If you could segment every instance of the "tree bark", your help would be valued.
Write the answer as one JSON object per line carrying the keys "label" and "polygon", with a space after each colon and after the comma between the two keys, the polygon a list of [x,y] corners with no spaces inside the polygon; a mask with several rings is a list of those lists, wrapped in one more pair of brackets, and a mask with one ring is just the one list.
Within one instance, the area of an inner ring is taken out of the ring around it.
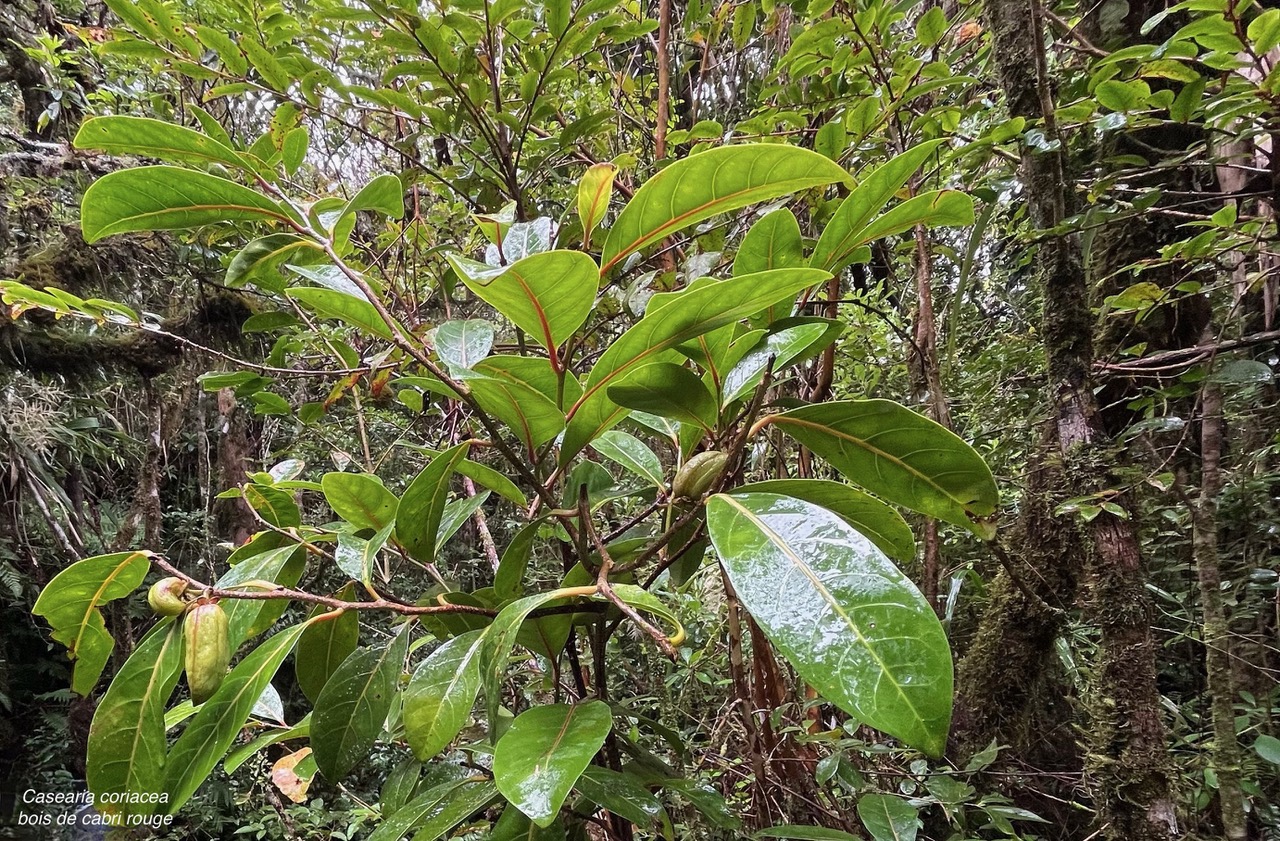
{"label": "tree bark", "polygon": [[1201,461],[1201,488],[1199,498],[1192,506],[1193,546],[1201,602],[1207,683],[1214,733],[1211,757],[1218,779],[1219,810],[1224,837],[1229,841],[1244,841],[1248,836],[1241,782],[1241,752],[1236,733],[1233,703],[1236,694],[1232,670],[1229,625],[1222,597],[1218,542],[1217,501],[1223,485],[1220,466],[1223,439],[1222,394],[1219,384],[1207,380],[1202,392]]}
{"label": "tree bark", "polygon": [[[1089,730],[1093,741],[1085,763],[1097,809],[1096,824],[1100,837],[1122,841],[1153,841],[1174,838],[1176,830],[1169,763],[1155,677],[1155,649],[1151,634],[1140,545],[1133,522],[1104,511],[1087,524],[1063,523],[1053,529],[1079,530],[1080,540],[1066,556],[1053,536],[1024,531],[1028,552],[1046,562],[1064,565],[1086,574],[1090,590],[1085,618],[1101,632]],[[1046,466],[1060,463],[1059,480],[1049,482],[1046,503],[1052,511],[1067,498],[1087,496],[1109,488],[1110,452],[1093,389],[1093,327],[1089,291],[1079,239],[1065,232],[1040,237],[1036,258],[1043,299],[1042,331],[1047,362],[1051,444],[1057,452],[1045,459]],[[1058,143],[1054,151],[1040,152],[1023,147],[1022,164],[1031,221],[1042,232],[1057,228],[1069,215],[1073,205],[1064,144],[1056,125],[1053,98],[1044,50],[1044,26],[1038,0],[986,0],[984,6],[994,41],[992,51],[1010,115],[1039,125],[1048,141]],[[1051,644],[1058,619],[1040,609],[1022,617],[1008,613],[984,617],[984,650],[992,650],[992,635],[1012,634],[1006,623],[1035,623],[1043,627],[1033,638]],[[962,679],[962,686],[989,694],[1008,690],[1001,682],[987,690]],[[1075,593],[1051,594],[1065,604]],[[1007,625],[1004,630],[990,626],[989,619]],[[1021,626],[1015,636],[1026,637],[1030,629]]]}

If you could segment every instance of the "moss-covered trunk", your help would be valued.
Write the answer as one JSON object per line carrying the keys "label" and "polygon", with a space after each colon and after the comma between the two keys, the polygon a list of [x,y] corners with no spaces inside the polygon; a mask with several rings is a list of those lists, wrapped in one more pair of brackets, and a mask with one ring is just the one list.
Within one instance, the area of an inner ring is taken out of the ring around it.
{"label": "moss-covered trunk", "polygon": [[[1066,591],[1082,572],[1090,588],[1085,618],[1101,632],[1089,730],[1093,737],[1086,770],[1097,809],[1096,824],[1102,838],[1141,841],[1173,838],[1176,832],[1168,759],[1155,676],[1154,644],[1151,635],[1140,546],[1133,522],[1104,512],[1088,523],[1066,523],[1054,515],[1025,519],[1021,535],[1033,558],[1043,562],[1047,546],[1069,573],[1060,579],[1065,591],[1043,595],[1065,601],[1076,594]],[[1093,325],[1088,284],[1078,237],[1060,232],[1039,238],[1036,260],[1043,298],[1042,330],[1047,360],[1050,428],[1044,462],[1048,470],[1058,461],[1061,475],[1044,483],[1045,497],[1035,502],[1052,512],[1065,499],[1092,495],[1109,487],[1109,445],[1093,390]],[[1047,152],[1024,149],[1022,163],[1031,220],[1040,231],[1055,229],[1073,212],[1065,145],[1055,123],[1053,93],[1043,47],[1043,15],[1035,0],[986,0],[985,9],[993,37],[993,56],[1010,113],[1038,126],[1057,149]],[[1029,662],[1045,656],[1056,632],[1057,616],[1026,598],[995,600],[980,630],[974,654],[1010,649],[1000,643],[1046,646],[1046,651],[1022,651],[1017,658]],[[972,679],[976,665],[964,664],[961,689],[981,691],[987,698],[1018,699],[1019,694],[999,679],[985,689]],[[969,706],[982,705],[983,699],[969,697]],[[1063,534],[1078,530],[1074,539],[1063,541]]]}

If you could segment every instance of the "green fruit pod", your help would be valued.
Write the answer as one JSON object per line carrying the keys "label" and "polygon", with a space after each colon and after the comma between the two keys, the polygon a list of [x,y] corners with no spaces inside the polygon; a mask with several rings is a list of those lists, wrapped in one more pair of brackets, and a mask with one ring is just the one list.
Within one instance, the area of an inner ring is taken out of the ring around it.
{"label": "green fruit pod", "polygon": [[689,459],[677,473],[672,486],[673,495],[678,498],[698,499],[711,488],[712,484],[724,468],[728,461],[728,455],[724,452],[712,450],[700,453]]}
{"label": "green fruit pod", "polygon": [[188,607],[184,596],[187,586],[186,580],[176,577],[166,577],[153,584],[148,592],[148,602],[153,611],[160,616],[178,616]]}
{"label": "green fruit pod", "polygon": [[231,656],[228,616],[216,601],[200,601],[189,610],[184,620],[185,662],[188,683],[193,703],[198,705],[209,699],[218,689],[229,668]]}

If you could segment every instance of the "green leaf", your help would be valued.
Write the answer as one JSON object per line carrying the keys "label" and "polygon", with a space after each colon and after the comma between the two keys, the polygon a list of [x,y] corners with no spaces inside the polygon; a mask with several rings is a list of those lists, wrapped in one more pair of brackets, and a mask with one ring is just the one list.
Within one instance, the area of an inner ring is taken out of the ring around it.
{"label": "green leaf", "polygon": [[269,291],[282,292],[286,286],[279,270],[287,263],[301,263],[323,256],[323,251],[314,243],[292,234],[280,233],[255,239],[239,251],[228,266],[224,282],[229,286],[237,286],[251,281]]}
{"label": "green leaf", "polygon": [[538,519],[527,524],[511,539],[503,553],[494,576],[494,587],[497,598],[502,601],[518,598],[523,594],[524,586],[523,581],[528,565],[534,543],[542,526],[542,520]]}
{"label": "green leaf", "polygon": [[71,688],[80,696],[89,696],[114,648],[114,639],[107,633],[100,605],[129,595],[141,585],[150,566],[150,552],[124,552],[88,558],[74,563],[58,574],[47,584],[35,603],[32,612],[45,618],[52,628],[54,639],[67,647],[69,658],[75,661]]}
{"label": "green leaf", "polygon": [[[495,469],[469,459],[464,459],[457,464],[456,471],[518,506],[527,507],[527,498],[507,476]],[[405,444],[405,446],[432,457],[439,454],[438,450],[417,445]]]}
{"label": "green leaf", "polygon": [[598,436],[591,444],[592,448],[602,456],[618,464],[658,488],[664,486],[664,472],[658,456],[645,444],[637,438],[621,430],[613,429]]}
{"label": "green leaf", "polygon": [[[339,667],[358,646],[359,634],[359,619],[357,611],[345,611],[341,616],[308,627],[299,640],[295,657],[295,672],[298,685],[307,699],[315,704],[326,684]],[[353,585],[346,585],[337,597],[350,602],[354,596]],[[318,604],[311,613],[312,619],[328,609]]]}
{"label": "green leaf", "polygon": [[840,333],[832,330],[826,319],[810,323],[800,323],[762,337],[758,343],[742,357],[724,377],[722,404],[726,406],[753,393],[761,381],[772,359],[772,371],[775,375],[790,365],[808,356],[820,342],[832,343]]}
{"label": "green leaf", "polygon": [[623,419],[629,412],[608,398],[606,389],[637,368],[660,361],[673,361],[674,355],[664,353],[690,340],[766,308],[830,277],[829,273],[808,269],[783,269],[747,275],[701,286],[679,296],[623,333],[601,356],[592,369],[582,396],[569,411],[569,422],[559,457],[563,465],[599,435]]}
{"label": "green leaf", "polygon": [[498,791],[513,805],[540,827],[547,827],[554,821],[573,786],[603,744],[612,727],[612,714],[608,705],[600,701],[590,701],[579,705],[556,704],[532,708],[517,716],[506,733],[497,743],[493,760],[494,776]]}
{"label": "green leaf", "polygon": [[917,146],[881,165],[856,187],[842,203],[824,229],[810,259],[811,266],[837,273],[848,266],[859,246],[867,241],[860,236],[863,231],[930,156],[934,154],[945,141],[935,140]]}
{"label": "green leaf", "polygon": [[232,744],[247,720],[254,705],[308,624],[310,621],[278,633],[261,644],[232,669],[213,696],[203,704],[171,749],[166,767],[164,791],[168,796],[165,812],[175,814],[201,785]]}
{"label": "green leaf", "polygon": [[114,154],[134,155],[184,163],[218,163],[239,169],[250,169],[239,154],[219,141],[193,130],[167,121],[131,116],[104,116],[89,119],[82,124],[73,141],[73,146],[78,149],[95,149]]}
{"label": "green leaf", "polygon": [[[286,540],[272,533],[265,533],[272,539],[264,541],[263,545],[269,547],[258,551],[259,539],[245,545],[238,552],[247,548],[251,553],[242,557],[232,556],[233,566],[214,583],[219,589],[231,589],[255,580],[268,580],[290,587],[298,582],[305,565],[304,555],[297,544],[277,545]],[[262,600],[228,599],[221,602],[228,617],[229,640],[234,652],[250,635],[264,630],[276,621],[288,604],[286,600]]]}
{"label": "green leaf", "polygon": [[300,287],[287,290],[286,295],[290,298],[299,301],[321,316],[338,320],[367,333],[388,340],[392,338],[392,331],[371,303],[345,293],[326,288],[312,287]]}
{"label": "green leaf", "polygon": [[402,715],[407,739],[417,759],[425,761],[441,752],[461,731],[472,711],[481,683],[479,654],[482,630],[475,630],[450,639],[434,651],[417,667],[405,691]]}
{"label": "green leaf", "polygon": [[214,223],[251,220],[284,222],[290,217],[280,205],[258,192],[231,181],[197,171],[167,166],[146,166],[112,172],[95,181],[85,193],[82,201],[81,226],[86,242],[92,243],[112,234],[140,231],[186,229]]}
{"label": "green leaf", "polygon": [[427,791],[396,811],[391,817],[383,821],[369,837],[367,841],[397,841],[411,830],[416,830],[413,836],[414,841],[435,841],[472,815],[487,807],[497,796],[497,791],[491,782],[465,781],[442,784]]}
{"label": "green leaf", "polygon": [[754,838],[771,838],[790,839],[794,841],[858,841],[857,836],[838,830],[819,827],[796,825],[780,825],[760,830],[755,834]]}
{"label": "green leaf", "polygon": [[1099,83],[1095,89],[1094,94],[1100,104],[1113,111],[1120,112],[1135,110],[1142,107],[1151,94],[1150,87],[1144,82],[1140,80],[1121,81],[1112,79]]}
{"label": "green leaf", "polygon": [[442,518],[436,541],[436,555],[442,552],[446,544],[462,526],[486,502],[490,495],[489,491],[482,491],[473,496],[450,501],[446,505]]}
{"label": "green leaf", "polygon": [[1259,757],[1275,765],[1280,765],[1280,739],[1263,734],[1257,737],[1253,744],[1253,748]]}
{"label": "green leaf", "polygon": [[532,611],[561,598],[556,590],[524,597],[509,604],[501,610],[483,635],[480,653],[480,668],[486,699],[486,710],[491,726],[491,738],[494,734],[492,724],[498,720],[502,685],[511,652],[516,642],[521,626]]}
{"label": "green leaf", "polygon": [[468,289],[495,309],[549,351],[556,349],[585,322],[594,305],[598,286],[598,268],[589,256],[580,252],[554,250],[534,254],[503,268],[496,268],[447,253],[447,258]]}
{"label": "green leaf", "polygon": [[284,529],[301,525],[301,512],[291,493],[272,486],[253,483],[245,486],[242,495],[245,502],[269,525]]}
{"label": "green leaf", "polygon": [[[590,166],[584,174],[579,184],[577,198],[577,208],[583,229],[584,249],[589,249],[592,231],[604,220],[611,199],[617,167],[608,163],[601,163]],[[570,3],[562,3],[563,7],[567,9]]]}
{"label": "green leaf", "polygon": [[774,424],[837,468],[842,474],[886,500],[954,524],[965,526],[987,539],[994,528],[986,520],[997,511],[998,493],[991,471],[976,451],[953,433],[929,419],[892,401],[876,399],[833,402],[802,407],[771,417]]}
{"label": "green leaf", "polygon": [[975,216],[972,198],[967,194],[952,190],[941,190],[920,194],[896,206],[874,220],[851,240],[856,248],[882,238],[910,230],[919,224],[929,227],[948,226],[965,226],[973,224]]}
{"label": "green leaf", "polygon": [[118,795],[126,792],[151,793],[162,789],[166,755],[165,704],[172,694],[183,668],[183,636],[180,622],[165,618],[134,650],[114,678],[95,711],[88,738],[86,765],[87,786],[100,803],[99,810],[107,814],[151,814],[159,804],[115,802],[103,795]]}
{"label": "green leaf", "polygon": [[455,371],[456,378],[463,382],[481,408],[501,421],[513,431],[530,451],[555,438],[564,427],[564,415],[551,399],[531,386],[511,377],[496,377],[481,372]]}
{"label": "green leaf", "polygon": [[848,174],[839,166],[816,152],[781,144],[746,144],[717,147],[673,163],[644,184],[625,207],[610,230],[603,250],[601,274],[606,273],[628,255],[694,224],[720,214],[811,188],[849,180]]}
{"label": "green leaf", "polygon": [[470,369],[478,362],[487,356],[492,349],[494,338],[494,329],[490,322],[480,319],[467,319],[446,321],[437,327],[435,333],[435,346],[440,358],[453,368],[460,369]]}
{"label": "green leaf", "polygon": [[382,731],[392,704],[408,649],[411,623],[406,623],[386,645],[357,649],[343,661],[325,684],[316,701],[312,716],[311,743],[318,768],[328,781],[337,783],[367,756]]}
{"label": "green leaf", "polygon": [[718,406],[715,398],[695,373],[686,367],[671,362],[657,362],[637,369],[607,389],[610,400],[622,407],[646,412],[699,426],[706,430],[714,429],[718,419]]}
{"label": "green leaf", "polygon": [[590,764],[578,779],[576,787],[587,799],[630,822],[642,827],[651,824],[663,811],[661,803],[634,775],[615,771]]}
{"label": "green leaf", "polygon": [[223,769],[227,774],[232,774],[253,756],[271,746],[287,740],[308,738],[310,731],[310,712],[293,727],[282,727],[270,729],[251,741],[232,750],[223,761]]}
{"label": "green leaf", "polygon": [[941,7],[935,6],[930,8],[916,21],[916,38],[920,45],[927,48],[931,48],[939,43],[946,32],[948,24],[946,16]]}
{"label": "green leaf", "polygon": [[372,579],[372,572],[378,556],[390,538],[395,527],[393,522],[389,522],[368,538],[349,532],[338,532],[334,561],[341,571],[354,580],[370,586]]}
{"label": "green leaf", "polygon": [[342,209],[338,214],[339,218],[358,211],[375,211],[395,219],[401,219],[404,214],[403,194],[405,189],[399,178],[390,174],[383,174],[376,177],[363,187]]}
{"label": "green leaf", "polygon": [[371,474],[329,472],[322,477],[321,485],[327,502],[338,516],[358,529],[380,530],[395,519],[399,501],[393,493],[386,489],[381,479]]}
{"label": "green leaf", "polygon": [[915,541],[910,527],[900,514],[887,504],[858,489],[836,481],[812,479],[774,480],[745,485],[735,489],[733,493],[768,493],[792,497],[819,505],[835,513],[869,539],[890,558],[903,562],[911,562],[915,557]]}
{"label": "green leaf", "polygon": [[938,618],[916,587],[868,540],[833,513],[809,502],[772,494],[720,495],[707,500],[707,520],[711,540],[743,605],[797,672],[825,698],[861,721],[935,757],[942,755],[951,716],[953,675],[949,645]]}
{"label": "green leaf", "polygon": [[780,208],[767,214],[754,223],[743,238],[733,263],[732,274],[736,276],[775,269],[802,267],[806,264],[803,252],[802,234],[796,217],[789,209]]}
{"label": "green leaf", "polygon": [[458,464],[467,454],[469,443],[465,442],[447,450],[435,458],[423,469],[406,490],[400,502],[396,516],[395,537],[412,557],[425,563],[434,561],[437,535],[448,497],[450,480]]}
{"label": "green leaf", "polygon": [[859,798],[857,805],[858,815],[864,826],[876,841],[915,841],[919,824],[917,809],[902,798],[890,795],[876,794],[866,794]]}
{"label": "green leaf", "polygon": [[492,830],[488,841],[566,841],[566,835],[562,825],[558,820],[545,828],[537,827],[518,809],[508,806],[504,810]]}

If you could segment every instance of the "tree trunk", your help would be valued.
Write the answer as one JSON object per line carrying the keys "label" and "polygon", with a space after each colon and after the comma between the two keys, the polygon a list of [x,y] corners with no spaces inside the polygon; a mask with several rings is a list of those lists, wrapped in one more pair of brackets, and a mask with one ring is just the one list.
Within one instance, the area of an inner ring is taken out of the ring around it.
{"label": "tree trunk", "polygon": [[1210,381],[1204,386],[1202,394],[1201,465],[1201,488],[1199,500],[1192,505],[1193,546],[1203,617],[1203,639],[1208,693],[1210,698],[1214,737],[1210,760],[1218,778],[1219,809],[1224,837],[1229,841],[1242,841],[1248,837],[1241,783],[1241,752],[1236,733],[1233,703],[1236,694],[1232,670],[1229,628],[1222,597],[1217,528],[1217,500],[1222,488],[1220,465],[1222,446],[1222,395],[1220,385]]}
{"label": "tree trunk", "polygon": [[[1033,551],[1058,556],[1051,561],[1086,573],[1090,591],[1086,618],[1101,631],[1089,731],[1094,739],[1086,762],[1097,809],[1096,822],[1101,838],[1150,841],[1175,837],[1176,825],[1150,627],[1140,546],[1133,522],[1104,511],[1086,525],[1061,523],[1061,528],[1081,530],[1077,550],[1063,556],[1055,536],[1026,531],[1023,536]],[[1061,466],[1061,481],[1050,481],[1047,503],[1053,509],[1067,498],[1088,496],[1109,487],[1109,452],[1091,380],[1093,353],[1090,295],[1078,237],[1067,232],[1041,237],[1036,259],[1044,303],[1042,323],[1047,365],[1052,438]],[[1066,154],[1057,128],[1044,48],[1042,13],[1035,0],[985,0],[996,67],[1010,114],[1038,125],[1057,150],[1039,153],[1024,148],[1022,161],[1031,221],[1040,230],[1056,229],[1070,214],[1072,202]],[[1029,613],[1026,621],[1044,624],[1044,610]],[[1021,619],[1007,613],[995,618],[1005,623]],[[986,627],[987,636],[1011,633]],[[1051,642],[1054,635],[1041,633],[1034,638]],[[1001,681],[988,692],[1006,690]]]}

